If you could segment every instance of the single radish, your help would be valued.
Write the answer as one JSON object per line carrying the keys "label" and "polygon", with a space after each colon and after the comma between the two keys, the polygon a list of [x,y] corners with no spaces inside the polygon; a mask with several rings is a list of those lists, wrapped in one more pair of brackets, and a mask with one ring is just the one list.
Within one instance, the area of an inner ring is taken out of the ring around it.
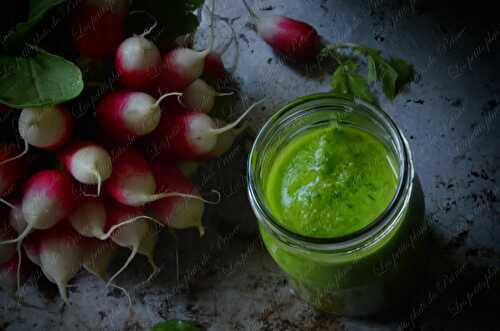
{"label": "single radish", "polygon": [[113,226],[105,233],[105,229],[107,221],[107,214],[105,204],[103,200],[99,198],[83,197],[77,201],[77,206],[69,217],[69,221],[73,228],[81,235],[85,237],[94,238],[105,240],[109,238],[112,234],[115,231],[120,227],[138,220],[150,219],[147,217],[134,218],[123,222],[117,225]]}
{"label": "single radish", "polygon": [[119,76],[120,81],[123,86],[130,89],[143,91],[150,90],[153,86],[155,79],[158,74],[162,60],[160,52],[156,45],[145,37],[156,27],[156,22],[151,28],[146,30],[142,35],[135,35],[124,40],[117,49],[115,56],[115,68]]}
{"label": "single radish", "polygon": [[219,93],[213,88],[201,79],[197,79],[187,87],[183,92],[182,100],[182,104],[190,110],[198,112],[209,113],[213,108],[215,104],[215,98],[219,96],[228,96],[234,93]]}
{"label": "single radish", "polygon": [[75,200],[73,193],[73,185],[71,179],[61,172],[57,170],[43,170],[38,172],[29,179],[24,190],[21,207],[24,219],[27,225],[24,230],[16,239],[2,242],[0,244],[4,244],[20,242],[29,234],[32,229],[47,229],[53,226],[67,217],[73,209]]}
{"label": "single radish", "polygon": [[[108,216],[107,221],[107,229],[119,225],[123,222],[127,222],[131,219],[136,219],[144,217],[145,221],[139,221],[127,224],[125,226],[121,226],[118,230],[113,232],[110,239],[119,246],[131,249],[131,253],[129,257],[122,267],[108,280],[108,285],[112,283],[113,280],[127,268],[137,253],[140,253],[142,241],[150,236],[152,227],[150,223],[146,221],[150,217],[145,217],[144,212],[142,208],[126,206],[113,202],[109,201],[107,205]],[[155,274],[158,267],[154,264],[152,264]]]}
{"label": "single radish", "polygon": [[57,285],[60,295],[64,302],[68,302],[67,294],[66,290],[68,282],[77,274],[81,267],[84,260],[87,239],[81,236],[66,223],[62,223],[47,230],[39,231],[39,247],[41,267],[43,271],[47,276],[49,280]]}
{"label": "single radish", "polygon": [[151,165],[157,182],[162,190],[180,192],[184,194],[183,196],[171,197],[164,198],[154,202],[148,206],[148,210],[155,219],[172,228],[179,229],[184,229],[193,227],[198,229],[201,237],[205,231],[202,224],[202,218],[204,210],[204,203],[207,202],[216,204],[220,201],[210,202],[202,198],[198,190],[186,176],[177,168],[173,162],[165,159],[158,159],[153,161]]}
{"label": "single radish", "polygon": [[153,201],[166,197],[172,196],[176,196],[177,192],[164,192],[156,193],[157,189],[157,185],[154,176],[148,163],[138,151],[132,148],[130,148],[121,154],[113,163],[114,170],[112,176],[104,183],[104,188],[108,195],[116,201],[129,206],[141,206]]}
{"label": "single radish", "polygon": [[[5,164],[0,165],[0,198],[9,194],[15,191],[21,180],[26,176],[28,169],[28,162],[24,159],[21,158],[13,159],[18,153],[17,149],[15,146],[2,143],[0,146],[0,162]],[[6,163],[2,162],[6,160],[11,160],[11,162]]]}
{"label": "single radish", "polygon": [[128,11],[129,0],[109,0],[105,1],[97,0],[86,0],[84,1],[79,1],[79,5],[73,11],[71,31],[72,32],[73,42],[80,55],[88,57],[94,57],[99,58],[112,56],[120,44],[125,38],[125,21]]}
{"label": "single radish", "polygon": [[304,22],[283,16],[274,16],[258,17],[245,0],[242,1],[255,22],[258,34],[278,53],[287,60],[295,62],[305,62],[314,58],[318,55],[321,48],[321,39],[315,28]]}
{"label": "single radish", "polygon": [[161,115],[160,103],[165,98],[172,95],[180,96],[182,93],[173,93],[165,94],[157,100],[145,93],[128,91],[119,91],[107,95],[99,104],[96,109],[96,113],[97,119],[104,131],[117,142],[123,142],[132,141],[153,131],[158,125]]}
{"label": "single radish", "polygon": [[161,146],[161,152],[171,157],[181,160],[201,160],[210,158],[210,153],[215,147],[219,136],[232,129],[238,125],[250,111],[262,101],[262,100],[250,106],[236,121],[218,129],[214,120],[205,113],[185,111],[170,111],[164,112],[158,127],[151,135],[146,138],[146,144],[149,146]]}
{"label": "single radish", "polygon": [[68,172],[80,183],[91,185],[97,185],[97,196],[100,196],[101,186],[102,182],[106,180],[111,176],[112,170],[112,161],[110,155],[103,147],[91,142],[82,141],[78,141],[72,143],[59,154],[60,160]]}
{"label": "single radish", "polygon": [[53,150],[59,148],[68,141],[71,136],[73,128],[73,119],[70,113],[61,105],[52,106],[33,108],[26,108],[22,110],[18,122],[18,131],[24,142],[25,147],[23,152],[13,157],[11,157],[0,162],[0,165],[7,163],[20,158],[27,153],[30,145],[47,150]]}

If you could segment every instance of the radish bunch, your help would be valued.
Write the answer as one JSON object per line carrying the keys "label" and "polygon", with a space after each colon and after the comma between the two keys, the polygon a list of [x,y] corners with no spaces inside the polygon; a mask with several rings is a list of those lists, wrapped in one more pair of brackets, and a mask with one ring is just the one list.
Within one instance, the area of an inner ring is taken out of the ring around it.
{"label": "radish bunch", "polygon": [[[116,89],[99,97],[94,112],[84,115],[92,126],[84,125],[71,111],[72,104],[64,104],[23,108],[15,120],[17,125],[18,145],[0,143],[0,202],[4,205],[0,213],[0,277],[7,285],[19,287],[25,271],[32,264],[39,268],[48,280],[56,285],[63,300],[68,303],[68,285],[82,268],[105,281],[107,285],[121,289],[129,297],[127,291],[114,283],[138,255],[145,257],[152,268],[150,279],[159,271],[154,255],[160,229],[169,228],[179,230],[193,228],[203,235],[206,230],[202,223],[205,205],[218,203],[221,195],[213,189],[215,197],[208,199],[179,168],[184,164],[195,164],[221,155],[229,149],[241,129],[235,129],[255,106],[251,107],[233,122],[227,123],[210,115],[216,104],[216,98],[232,95],[227,91],[218,91],[203,80],[208,77],[222,78],[227,75],[222,60],[211,51],[213,37],[206,49],[201,51],[179,46],[163,52],[148,37],[156,23],[140,35],[125,36],[125,20],[130,1],[118,0],[105,1],[81,0],[71,18],[75,48],[82,57],[90,57],[97,61],[113,59],[119,82]],[[113,260],[119,249],[129,249],[130,255],[117,270],[112,270]],[[143,151],[152,149],[158,151],[154,158]]]}

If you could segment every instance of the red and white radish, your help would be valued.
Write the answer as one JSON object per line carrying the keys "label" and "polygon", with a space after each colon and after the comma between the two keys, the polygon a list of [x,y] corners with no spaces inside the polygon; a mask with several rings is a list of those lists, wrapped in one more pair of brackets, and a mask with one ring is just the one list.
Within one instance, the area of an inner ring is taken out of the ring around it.
{"label": "red and white radish", "polygon": [[235,121],[223,127],[218,128],[214,120],[205,113],[185,111],[170,111],[164,112],[158,127],[146,140],[146,144],[151,148],[151,146],[161,146],[161,151],[170,157],[180,160],[201,160],[210,158],[210,152],[215,148],[219,135],[223,134],[237,126],[251,110],[259,104],[262,100],[250,107]]}
{"label": "red and white radish", "polygon": [[233,95],[233,92],[227,93],[219,93],[213,88],[201,79],[197,79],[187,87],[183,92],[182,100],[182,104],[190,110],[198,112],[209,113],[213,108],[215,104],[215,98],[219,96],[226,96]]}
{"label": "red and white radish", "polygon": [[103,147],[91,142],[82,141],[78,141],[72,143],[59,154],[60,160],[68,172],[80,183],[91,185],[97,185],[97,196],[100,196],[101,186],[102,182],[106,180],[111,176],[112,170],[112,161],[110,155]]}
{"label": "red and white radish", "polygon": [[184,229],[193,227],[198,229],[202,237],[205,231],[202,224],[202,217],[204,209],[204,202],[207,202],[201,196],[199,192],[189,179],[183,175],[181,171],[170,161],[163,159],[159,159],[152,162],[152,169],[159,186],[163,190],[181,192],[185,196],[168,197],[154,202],[148,206],[148,210],[155,219],[172,228],[179,229]]}
{"label": "red and white radish", "polygon": [[74,10],[72,18],[72,32],[73,42],[80,55],[88,57],[94,57],[98,58],[105,57],[110,57],[115,53],[116,49],[125,38],[125,20],[128,12],[129,0],[109,0],[105,1],[97,0],[85,0],[78,5]]}
{"label": "red and white radish", "polygon": [[321,39],[315,28],[304,22],[283,16],[272,16],[258,17],[245,0],[242,1],[254,20],[259,34],[273,49],[287,60],[295,62],[304,62],[313,59],[318,55],[321,48]]}
{"label": "red and white radish", "polygon": [[74,207],[75,199],[73,192],[73,185],[71,179],[61,172],[57,170],[43,170],[38,172],[29,179],[24,190],[21,207],[24,219],[27,225],[23,232],[16,239],[8,241],[0,242],[0,244],[4,244],[18,242],[22,241],[29,233],[33,229],[48,229],[69,216]]}
{"label": "red and white radish", "polygon": [[157,193],[157,185],[151,169],[148,163],[138,151],[132,148],[130,148],[121,154],[113,163],[114,170],[112,176],[104,183],[104,188],[108,195],[116,201],[129,206],[142,206],[150,202],[166,197],[179,195],[175,192],[163,192]]}
{"label": "red and white radish", "polygon": [[[108,218],[107,219],[107,229],[117,226],[121,226],[118,230],[113,232],[110,239],[119,246],[131,249],[132,251],[129,257],[122,267],[108,280],[108,285],[112,283],[114,279],[126,269],[140,249],[144,239],[151,235],[151,225],[148,221],[149,217],[145,216],[142,208],[126,206],[113,202],[109,201],[107,205]],[[152,264],[155,273],[157,269],[156,264]],[[120,225],[125,222],[129,223],[122,226]],[[130,220],[138,220],[131,223]],[[139,219],[144,218],[144,220]]]}
{"label": "red and white radish", "polygon": [[158,79],[158,91],[160,94],[183,90],[190,84],[202,75],[204,68],[205,59],[210,52],[210,49],[199,52],[188,48],[179,47],[167,53],[163,56],[161,67]]}
{"label": "red and white radish", "polygon": [[123,86],[130,89],[144,91],[148,90],[152,88],[159,70],[162,60],[160,52],[157,46],[152,42],[144,37],[149,34],[157,23],[140,35],[135,35],[124,40],[117,49],[115,57],[115,68],[119,76],[120,81]]}
{"label": "red and white radish", "polygon": [[[16,146],[5,144],[0,144],[0,197],[6,196],[15,191],[21,180],[26,176],[28,169],[28,162],[24,159],[18,158],[14,160],[14,156],[18,154]],[[10,162],[5,163],[3,162],[10,159]]]}
{"label": "red and white radish", "polygon": [[24,151],[16,156],[3,160],[0,165],[10,162],[23,156],[27,153],[30,145],[47,150],[53,150],[58,148],[65,144],[71,136],[73,128],[73,119],[70,113],[61,104],[52,106],[33,108],[26,108],[22,110],[18,122],[18,131],[24,142],[25,146]]}
{"label": "red and white radish", "polygon": [[172,95],[180,96],[182,93],[171,93],[164,95],[157,100],[145,93],[128,91],[120,91],[109,94],[101,101],[96,109],[96,113],[97,119],[106,134],[116,141],[121,142],[133,141],[138,137],[143,136],[153,131],[158,125],[161,115],[160,103],[165,98]]}
{"label": "red and white radish", "polygon": [[47,230],[38,232],[39,242],[39,248],[41,268],[49,280],[57,285],[60,295],[64,302],[68,302],[66,289],[69,281],[77,274],[81,267],[84,260],[86,248],[87,239],[81,236],[66,223],[62,223]]}

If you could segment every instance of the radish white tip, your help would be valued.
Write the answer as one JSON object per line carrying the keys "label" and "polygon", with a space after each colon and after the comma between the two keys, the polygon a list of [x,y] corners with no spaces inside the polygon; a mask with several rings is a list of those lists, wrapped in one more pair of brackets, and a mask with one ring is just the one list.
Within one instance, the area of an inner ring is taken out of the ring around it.
{"label": "radish white tip", "polygon": [[139,220],[143,219],[152,221],[157,224],[163,227],[165,225],[164,224],[153,218],[148,216],[142,215],[141,215],[122,222],[111,227],[108,231],[108,232],[97,238],[101,240],[105,240],[107,239],[112,235],[114,231],[122,226],[133,223]]}
{"label": "radish white tip", "polygon": [[227,125],[217,129],[210,129],[210,133],[211,132],[217,135],[224,133],[232,129],[238,125],[248,114],[248,113],[261,103],[267,99],[264,98],[260,100],[251,105],[237,120]]}
{"label": "radish white tip", "polygon": [[67,285],[65,285],[57,283],[57,288],[58,286],[59,293],[62,299],[64,304],[69,305],[69,302],[67,294],[67,287],[70,287]]}
{"label": "radish white tip", "polygon": [[201,225],[197,228],[198,230],[201,238],[202,237],[205,235],[205,228]]}
{"label": "radish white tip", "polygon": [[131,262],[137,253],[139,248],[139,245],[135,245],[133,248],[131,253],[124,265],[109,279],[106,285],[106,287],[110,287],[114,279],[120,275],[128,266]]}
{"label": "radish white tip", "polygon": [[27,141],[28,140],[23,139],[24,145],[24,150],[19,154],[13,157],[7,159],[0,162],[0,166],[15,160],[20,158],[27,154],[29,149],[29,145]]}

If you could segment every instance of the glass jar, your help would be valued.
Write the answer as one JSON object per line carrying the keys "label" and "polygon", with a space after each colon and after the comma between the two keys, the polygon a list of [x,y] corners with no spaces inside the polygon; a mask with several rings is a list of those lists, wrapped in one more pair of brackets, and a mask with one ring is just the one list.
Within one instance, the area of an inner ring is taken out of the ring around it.
{"label": "glass jar", "polygon": [[[424,198],[419,181],[415,173],[411,154],[408,143],[401,132],[387,114],[378,108],[360,101],[331,93],[322,93],[299,98],[286,105],[270,118],[256,138],[249,158],[248,171],[248,191],[251,204],[259,223],[260,234],[269,253],[287,275],[293,289],[300,297],[319,310],[339,315],[362,316],[374,314],[406,300],[418,284],[418,280],[425,268],[426,260],[425,250],[428,233],[424,217]],[[311,238],[288,230],[273,215],[267,203],[264,189],[266,177],[277,155],[291,140],[309,130],[334,125],[347,126],[371,133],[385,145],[398,182],[395,196],[383,212],[364,228],[347,236],[332,238]]]}

